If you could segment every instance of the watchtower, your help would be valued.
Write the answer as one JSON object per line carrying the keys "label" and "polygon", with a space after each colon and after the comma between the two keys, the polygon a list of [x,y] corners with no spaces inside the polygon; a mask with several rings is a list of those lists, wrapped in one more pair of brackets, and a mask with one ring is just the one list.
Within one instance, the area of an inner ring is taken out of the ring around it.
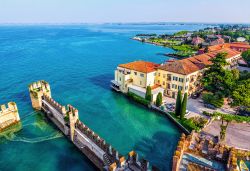
{"label": "watchtower", "polygon": [[29,85],[29,89],[31,101],[32,103],[32,107],[37,110],[41,110],[42,104],[42,96],[45,95],[48,97],[51,97],[51,93],[50,86],[46,81],[42,80],[42,81],[35,82]]}

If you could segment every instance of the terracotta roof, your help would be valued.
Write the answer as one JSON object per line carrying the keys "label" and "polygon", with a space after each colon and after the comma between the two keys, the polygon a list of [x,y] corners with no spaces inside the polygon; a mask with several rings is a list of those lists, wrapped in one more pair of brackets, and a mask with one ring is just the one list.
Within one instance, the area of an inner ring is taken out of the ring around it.
{"label": "terracotta roof", "polygon": [[202,69],[209,65],[213,64],[212,63],[210,60],[215,57],[218,53],[227,53],[226,59],[227,58],[231,58],[235,56],[240,54],[240,52],[233,50],[229,48],[224,48],[226,49],[223,49],[208,53],[191,57],[184,59],[181,60],[177,60],[173,62],[169,62],[159,67],[158,68],[162,70],[166,70],[167,71],[184,75],[187,75]]}
{"label": "terracotta roof", "polygon": [[120,64],[119,67],[125,68],[127,69],[134,70],[139,72],[148,73],[156,71],[156,68],[161,65],[155,63],[143,61],[135,61],[130,63],[124,64]]}
{"label": "terracotta roof", "polygon": [[159,68],[159,69],[168,71],[184,75],[186,75],[194,72],[200,70],[200,68],[192,62],[191,61],[187,59],[182,59],[184,60],[178,60],[173,62],[167,63],[157,68]]}
{"label": "terracotta roof", "polygon": [[[250,49],[250,45],[248,43],[242,42],[234,42],[232,43],[228,43],[220,44],[212,46],[209,46],[209,51],[211,52],[219,50],[226,48],[231,48],[235,47],[240,48],[245,48]],[[202,48],[201,51],[204,51],[204,48]]]}
{"label": "terracotta roof", "polygon": [[151,85],[151,90],[157,89],[157,88],[162,86],[156,84],[152,86]]}
{"label": "terracotta roof", "polygon": [[221,49],[213,52],[207,53],[207,55],[213,58],[214,57],[219,53],[227,53],[227,54],[226,58],[229,59],[227,58],[232,58],[234,56],[242,54],[241,53],[237,51],[230,48],[223,48],[225,49]]}

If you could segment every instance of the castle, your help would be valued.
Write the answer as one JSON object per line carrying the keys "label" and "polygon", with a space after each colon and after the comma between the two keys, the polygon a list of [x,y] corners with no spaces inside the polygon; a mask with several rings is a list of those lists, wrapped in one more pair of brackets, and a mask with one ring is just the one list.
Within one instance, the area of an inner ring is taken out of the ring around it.
{"label": "castle", "polygon": [[[43,111],[50,120],[63,132],[65,136],[69,138],[72,143],[100,170],[115,171],[125,170],[142,171],[149,171],[149,162],[143,159],[139,161],[137,153],[133,151],[129,153],[127,159],[123,156],[103,139],[82,122],[79,119],[78,110],[71,105],[63,106],[54,100],[51,95],[51,90],[49,84],[45,81],[39,81],[33,83],[29,85],[29,90],[33,109]],[[152,171],[158,170],[156,167],[152,166]]]}
{"label": "castle", "polygon": [[6,108],[6,105],[1,105],[0,114],[0,132],[4,130],[10,126],[11,126],[19,122],[20,120],[20,119],[17,106],[16,103],[12,102],[9,102]]}

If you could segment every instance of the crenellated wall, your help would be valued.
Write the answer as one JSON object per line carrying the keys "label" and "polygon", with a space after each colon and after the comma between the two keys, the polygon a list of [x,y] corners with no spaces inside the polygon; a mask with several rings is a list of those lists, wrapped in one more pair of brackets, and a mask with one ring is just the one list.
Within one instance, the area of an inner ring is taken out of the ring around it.
{"label": "crenellated wall", "polygon": [[41,110],[42,104],[42,97],[43,95],[47,95],[47,96],[51,97],[51,90],[49,84],[45,81],[41,80],[43,81],[38,81],[33,83],[29,85],[29,89],[31,101],[32,103],[32,107],[37,110]]}
{"label": "crenellated wall", "polygon": [[[145,171],[149,170],[149,161],[142,159],[140,162],[138,159],[138,155],[135,151],[130,152],[127,160],[124,156],[120,155],[118,151],[110,145],[106,143],[106,141],[79,120],[78,110],[71,105],[67,105],[67,107],[61,105],[52,98],[49,84],[44,81],[37,81],[39,82],[32,83],[29,87],[30,95],[33,108],[39,110],[43,110],[47,115],[55,124],[78,148],[82,152],[101,170],[118,171],[125,170],[129,167],[135,168],[135,170]],[[153,171],[159,170],[156,167],[152,167]]]}
{"label": "crenellated wall", "polygon": [[6,128],[10,126],[19,122],[20,120],[20,119],[17,106],[16,103],[12,102],[9,102],[6,108],[6,105],[1,105],[0,114],[0,132]]}

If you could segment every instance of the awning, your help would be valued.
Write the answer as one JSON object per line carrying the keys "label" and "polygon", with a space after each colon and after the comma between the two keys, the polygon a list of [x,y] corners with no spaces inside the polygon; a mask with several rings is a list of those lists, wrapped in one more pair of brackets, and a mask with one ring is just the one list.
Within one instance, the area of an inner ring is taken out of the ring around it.
{"label": "awning", "polygon": [[116,81],[115,80],[111,80],[111,83],[117,86],[121,86],[121,84],[120,84]]}

